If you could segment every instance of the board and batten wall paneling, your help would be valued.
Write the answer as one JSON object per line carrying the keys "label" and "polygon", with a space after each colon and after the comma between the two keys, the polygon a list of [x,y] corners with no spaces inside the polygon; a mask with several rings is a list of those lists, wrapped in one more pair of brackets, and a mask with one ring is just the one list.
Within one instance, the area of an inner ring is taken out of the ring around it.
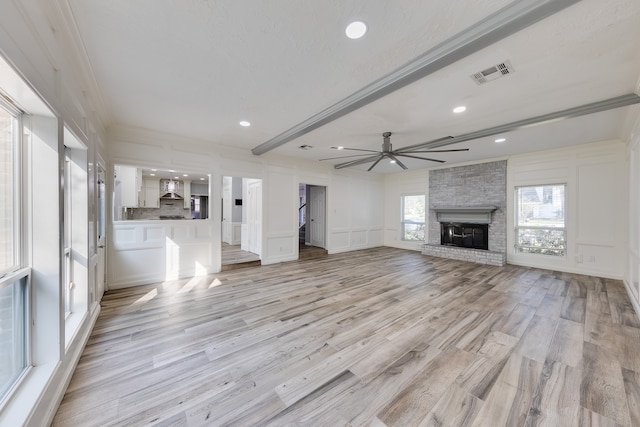
{"label": "board and batten wall paneling", "polygon": [[[627,206],[625,171],[625,145],[618,141],[608,141],[510,157],[508,161],[507,174],[507,259],[508,263],[619,279],[623,278],[626,240]],[[566,184],[565,205],[565,216],[567,249],[565,257],[518,253],[515,249],[515,192],[517,187],[544,184]]]}
{"label": "board and batten wall paneling", "polygon": [[628,232],[627,255],[627,263],[624,281],[629,294],[635,309],[636,313],[640,313],[640,114],[638,114],[628,145],[627,158],[627,162],[629,167],[628,180]]}

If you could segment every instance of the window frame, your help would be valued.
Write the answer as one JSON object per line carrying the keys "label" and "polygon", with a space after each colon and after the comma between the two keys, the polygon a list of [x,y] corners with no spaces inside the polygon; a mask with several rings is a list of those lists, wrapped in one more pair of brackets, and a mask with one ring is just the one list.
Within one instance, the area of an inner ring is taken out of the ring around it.
{"label": "window frame", "polygon": [[27,223],[26,218],[28,210],[26,194],[28,179],[24,172],[29,170],[26,164],[24,133],[28,131],[24,125],[24,119],[25,113],[16,106],[9,97],[0,91],[0,107],[13,116],[12,129],[13,148],[12,157],[12,168],[13,180],[12,184],[13,214],[13,231],[13,262],[11,266],[0,271],[0,288],[12,286],[22,286],[23,288],[20,292],[20,301],[21,305],[14,315],[14,320],[19,316],[21,324],[20,332],[22,336],[21,350],[22,368],[13,375],[12,382],[0,396],[0,411],[10,400],[12,395],[22,382],[32,366],[31,343],[32,336],[31,325],[31,302],[32,298],[31,285],[31,269],[28,265],[28,258],[25,238],[27,237],[26,228]]}
{"label": "window frame", "polygon": [[23,156],[22,152],[23,112],[13,105],[7,97],[0,92],[0,107],[7,111],[13,117],[12,130],[13,136],[12,169],[13,179],[12,186],[13,210],[12,214],[13,226],[12,234],[13,252],[14,257],[12,266],[0,271],[0,278],[13,273],[25,267],[25,263],[24,242],[22,241],[20,231],[25,223],[23,219],[23,212],[25,212],[23,204],[25,201],[21,194],[24,194]]}
{"label": "window frame", "polygon": [[[522,185],[514,187],[514,249],[517,254],[526,255],[536,255],[549,256],[555,258],[566,258],[568,250],[567,215],[567,191],[568,187],[567,183],[547,183],[541,184]],[[554,186],[562,186],[564,194],[562,208],[563,215],[562,218],[564,226],[560,227],[528,226],[521,226],[519,214],[520,212],[520,203],[519,190],[526,188],[532,188],[543,187],[542,195],[543,203],[547,195],[544,194],[544,187],[552,187]],[[556,248],[544,246],[538,246],[520,245],[520,230],[534,230],[561,231],[563,238],[563,248]],[[520,249],[534,249],[548,251],[548,253],[528,252]]]}
{"label": "window frame", "polygon": [[[408,193],[401,195],[400,220],[400,237],[401,241],[408,242],[422,242],[426,241],[426,228],[427,218],[426,193]],[[422,196],[424,200],[424,211],[425,211],[422,223],[410,222],[410,223],[405,220],[405,202],[407,197],[415,197],[417,196]],[[414,224],[422,224],[423,234],[422,239],[406,239],[406,224],[416,225]]]}

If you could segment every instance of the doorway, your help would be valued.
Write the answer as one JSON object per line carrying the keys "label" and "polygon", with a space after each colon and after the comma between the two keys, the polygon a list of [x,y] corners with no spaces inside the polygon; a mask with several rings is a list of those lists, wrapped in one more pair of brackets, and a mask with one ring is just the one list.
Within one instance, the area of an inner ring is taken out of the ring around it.
{"label": "doorway", "polygon": [[299,184],[299,206],[298,211],[299,225],[299,259],[326,255],[326,187],[306,184]]}
{"label": "doorway", "polygon": [[262,180],[239,177],[223,176],[222,190],[221,247],[221,271],[245,267],[260,265],[261,253],[262,186]]}

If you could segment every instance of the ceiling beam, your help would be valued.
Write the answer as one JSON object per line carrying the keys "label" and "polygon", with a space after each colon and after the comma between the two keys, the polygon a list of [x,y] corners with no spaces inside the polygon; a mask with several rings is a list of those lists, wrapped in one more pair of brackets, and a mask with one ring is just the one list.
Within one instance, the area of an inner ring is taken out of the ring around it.
{"label": "ceiling beam", "polygon": [[416,58],[388,74],[380,78],[329,107],[269,140],[253,148],[251,152],[255,155],[263,154],[387,95],[407,85],[423,78],[527,27],[576,3],[581,0],[517,0],[508,5],[432,48]]}
{"label": "ceiling beam", "polygon": [[431,149],[476,139],[515,131],[530,127],[577,117],[585,115],[609,110],[632,105],[640,103],[640,96],[634,93],[616,97],[558,111],[493,127],[461,135],[404,147],[394,151],[398,154],[409,152],[414,152],[421,149]]}

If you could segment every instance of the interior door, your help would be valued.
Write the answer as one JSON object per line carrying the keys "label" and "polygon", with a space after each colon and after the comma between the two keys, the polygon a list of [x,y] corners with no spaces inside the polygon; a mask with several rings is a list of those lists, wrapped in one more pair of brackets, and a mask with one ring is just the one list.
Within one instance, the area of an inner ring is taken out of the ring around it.
{"label": "interior door", "polygon": [[97,196],[98,200],[97,213],[97,253],[98,257],[96,271],[96,300],[100,302],[105,290],[106,268],[106,175],[104,167],[99,163],[97,166]]}
{"label": "interior door", "polygon": [[325,195],[326,191],[325,187],[315,186],[310,186],[310,204],[311,216],[310,220],[311,228],[311,233],[310,237],[312,246],[315,246],[325,248]]}

